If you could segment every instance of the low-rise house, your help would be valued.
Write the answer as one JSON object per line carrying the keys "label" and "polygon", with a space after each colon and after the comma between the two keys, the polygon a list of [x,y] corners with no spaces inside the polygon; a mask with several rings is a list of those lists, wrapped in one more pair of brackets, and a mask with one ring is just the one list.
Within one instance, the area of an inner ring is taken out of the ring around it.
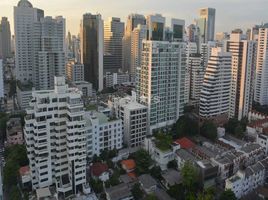
{"label": "low-rise house", "polygon": [[145,192],[145,193],[150,194],[155,192],[157,188],[157,183],[155,179],[150,175],[146,174],[144,174],[138,177],[138,178],[142,188]]}
{"label": "low-rise house", "polygon": [[264,133],[263,134],[259,133],[257,134],[256,143],[257,143],[262,147],[264,148],[265,154],[266,155],[268,155],[268,134]]}
{"label": "low-rise house", "polygon": [[19,169],[20,179],[21,183],[23,188],[28,187],[28,186],[31,187],[31,174],[29,166],[24,166]]}
{"label": "low-rise house", "polygon": [[174,160],[175,158],[175,153],[179,148],[180,150],[180,145],[175,143],[170,144],[167,148],[167,146],[164,148],[157,145],[154,137],[152,138],[145,138],[144,144],[144,148],[151,156],[151,157],[161,169],[162,170],[167,170],[167,166],[169,162]]}
{"label": "low-rise house", "polygon": [[200,184],[201,182],[204,188],[209,188],[215,185],[218,173],[218,167],[217,165],[213,165],[210,161],[206,160],[201,160],[203,161],[198,161],[197,160],[196,165],[199,175],[200,179]]}
{"label": "low-rise house", "polygon": [[107,182],[105,181],[109,180],[109,169],[107,164],[106,163],[102,163],[98,162],[97,163],[93,163],[90,167],[91,177],[95,179],[102,180],[100,181]]}
{"label": "low-rise house", "polygon": [[116,186],[112,187],[111,187],[107,189],[106,188],[106,192],[105,190],[107,200],[131,200],[135,199],[133,197],[130,189],[127,185],[127,184],[122,183]]}
{"label": "low-rise house", "polygon": [[240,198],[245,195],[257,188],[259,186],[263,185],[267,176],[268,158],[265,159],[247,167],[244,171],[240,170],[233,176],[229,178],[225,181],[225,189],[229,189],[232,190],[237,198]]}
{"label": "low-rise house", "polygon": [[256,143],[248,143],[239,150],[241,152],[246,156],[244,165],[246,166],[246,167],[255,163],[258,161],[263,159],[265,154],[265,149],[260,145]]}
{"label": "low-rise house", "polygon": [[167,169],[169,170],[165,171],[161,174],[163,179],[162,181],[161,181],[163,185],[164,185],[167,190],[171,187],[178,184],[182,183],[182,178],[180,172],[176,170],[172,169]]}
{"label": "low-rise house", "polygon": [[179,144],[181,149],[192,149],[196,146],[195,143],[194,143],[189,139],[186,137],[182,137],[184,138],[181,138],[175,141],[176,144]]}
{"label": "low-rise house", "polygon": [[6,132],[7,142],[7,146],[11,146],[17,144],[23,144],[24,142],[22,129],[21,120],[20,118],[12,118],[7,122],[6,127]]}
{"label": "low-rise house", "polygon": [[128,173],[130,173],[134,171],[136,167],[136,164],[134,160],[132,159],[127,159],[129,160],[125,160],[121,161],[121,165],[124,170]]}
{"label": "low-rise house", "polygon": [[267,116],[264,118],[252,121],[248,124],[246,130],[249,135],[255,138],[256,138],[258,134],[263,133],[264,133],[268,134],[268,120]]}
{"label": "low-rise house", "polygon": [[175,159],[177,163],[178,169],[180,169],[184,166],[185,162],[189,162],[193,164],[198,160],[193,154],[188,151],[184,149],[180,149],[178,150],[177,150],[175,155]]}

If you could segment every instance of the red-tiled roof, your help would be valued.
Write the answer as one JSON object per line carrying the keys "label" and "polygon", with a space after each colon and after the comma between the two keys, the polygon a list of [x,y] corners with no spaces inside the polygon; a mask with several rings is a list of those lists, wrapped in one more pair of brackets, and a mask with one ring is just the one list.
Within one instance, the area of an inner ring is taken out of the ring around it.
{"label": "red-tiled roof", "polygon": [[98,162],[99,163],[95,163],[90,167],[91,173],[93,176],[98,177],[103,173],[107,171],[109,170],[107,169],[109,169],[107,164]]}
{"label": "red-tiled roof", "polygon": [[30,171],[30,170],[29,166],[24,166],[20,168],[19,171],[20,175],[23,176],[29,173]]}
{"label": "red-tiled roof", "polygon": [[125,170],[131,170],[135,169],[136,165],[135,161],[132,159],[128,159],[130,160],[125,160],[121,161],[121,164]]}
{"label": "red-tiled roof", "polygon": [[268,123],[268,118],[264,118],[266,119],[257,120],[252,122],[247,126],[255,128],[257,127],[261,127],[265,124]]}
{"label": "red-tiled roof", "polygon": [[195,145],[190,139],[189,139],[185,137],[182,138],[175,141],[176,144],[179,144],[182,149],[190,149],[196,146]]}

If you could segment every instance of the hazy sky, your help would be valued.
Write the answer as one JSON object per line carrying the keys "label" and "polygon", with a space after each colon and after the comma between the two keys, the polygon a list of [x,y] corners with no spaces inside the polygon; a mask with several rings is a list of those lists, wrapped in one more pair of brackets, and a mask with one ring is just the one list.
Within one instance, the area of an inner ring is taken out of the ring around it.
{"label": "hazy sky", "polygon": [[[160,13],[167,18],[167,24],[170,24],[169,19],[170,17],[185,19],[188,26],[198,15],[198,8],[203,7],[211,7],[216,8],[216,31],[229,31],[235,28],[240,28],[245,29],[253,25],[268,21],[268,14],[267,10],[268,6],[268,0],[30,0],[33,6],[44,10],[46,15],[54,16],[61,15],[65,17],[67,21],[67,31],[70,30],[74,34],[79,33],[79,26],[82,15],[87,12],[95,13],[97,12],[102,14],[104,20],[110,16],[119,17],[124,21],[129,13],[136,13],[145,14]],[[7,16],[10,20],[13,33],[13,6],[17,5],[18,0],[0,0],[0,16]]]}

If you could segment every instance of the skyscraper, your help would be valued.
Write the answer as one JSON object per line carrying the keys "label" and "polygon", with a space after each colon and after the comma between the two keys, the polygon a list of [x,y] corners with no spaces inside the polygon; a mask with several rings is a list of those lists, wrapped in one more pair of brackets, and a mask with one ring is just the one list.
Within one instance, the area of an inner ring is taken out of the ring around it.
{"label": "skyscraper", "polygon": [[20,0],[17,5],[14,9],[14,20],[15,42],[16,49],[15,53],[16,73],[16,78],[23,83],[28,83],[28,81],[33,82],[34,74],[34,46],[32,42],[33,41],[34,23],[40,22],[40,19],[44,17],[44,11],[33,7],[31,3],[27,0]]}
{"label": "skyscraper", "polygon": [[130,14],[127,19],[124,35],[123,40],[123,69],[126,73],[126,71],[130,72],[131,70],[131,38],[132,32],[140,23],[140,25],[144,25],[146,24],[146,20],[144,16],[143,15],[135,14]]}
{"label": "skyscraper", "polygon": [[81,22],[81,31],[80,35],[81,45],[81,61],[85,68],[84,69],[85,80],[93,84],[94,89],[100,92],[103,88],[103,49],[104,45],[103,40],[103,20],[101,19],[101,15],[97,14],[98,15],[93,15],[89,13],[83,15],[83,18]]}
{"label": "skyscraper", "polygon": [[268,105],[268,59],[266,59],[268,55],[268,28],[264,27],[263,27],[259,29],[258,43],[256,71],[255,87],[254,100],[258,103],[262,105]]}
{"label": "skyscraper", "polygon": [[10,25],[8,19],[6,17],[2,17],[2,18],[0,26],[0,57],[4,58],[4,59],[11,56],[11,36]]}
{"label": "skyscraper", "polygon": [[226,119],[228,118],[229,105],[230,99],[231,77],[231,61],[232,63],[231,53],[227,52],[223,52],[222,48],[212,48],[211,56],[210,56],[206,70],[202,86],[200,98],[200,105],[199,110],[200,117],[209,119],[213,119],[215,120],[222,117]]}
{"label": "skyscraper", "polygon": [[173,38],[172,36],[173,41],[181,42],[184,41],[185,29],[185,20],[177,19],[172,18],[171,21],[171,27]]}
{"label": "skyscraper", "polygon": [[253,100],[254,78],[255,73],[256,53],[257,43],[254,41],[243,40],[242,34],[238,33],[234,33],[230,35],[230,40],[227,41],[227,52],[232,53],[232,78],[230,94],[230,98],[229,117],[236,117],[239,121],[244,117],[246,117],[248,113],[251,109]]}
{"label": "skyscraper", "polygon": [[54,90],[48,90],[34,91],[32,95],[33,97],[30,102],[30,106],[27,110],[27,114],[25,118],[25,126],[24,133],[32,180],[31,180],[33,189],[44,188],[52,185],[56,185],[56,191],[59,198],[64,199],[73,194],[77,194],[83,192],[83,187],[86,183],[86,145],[85,124],[83,106],[83,102],[81,98],[82,93],[75,88],[69,88],[65,83],[65,77],[55,77],[55,86]]}
{"label": "skyscraper", "polygon": [[104,71],[104,73],[109,72],[117,72],[122,69],[123,59],[122,61],[123,51],[123,45],[124,27],[124,23],[120,21],[120,18],[112,17],[105,21],[104,24],[104,53],[107,57],[103,59],[109,59],[109,62],[105,62]]}
{"label": "skyscraper", "polygon": [[135,76],[137,67],[139,67],[141,63],[142,45],[142,40],[145,39],[146,39],[147,33],[147,29],[146,25],[140,25],[140,24],[132,31],[131,36],[131,60],[130,58],[131,64],[130,73],[132,76],[133,77]]}
{"label": "skyscraper", "polygon": [[35,87],[40,90],[53,89],[54,85],[54,76],[65,76],[65,19],[62,17],[58,17],[54,18],[50,17],[46,17],[39,20],[41,21],[34,24],[33,40],[32,43],[33,44],[34,60],[33,74],[34,74],[33,82]]}
{"label": "skyscraper", "polygon": [[179,117],[183,114],[184,102],[185,66],[186,62],[184,53],[185,47],[183,43],[163,41],[143,41],[141,65],[137,69],[137,84],[136,89],[138,102],[147,106],[148,108],[148,114],[150,130],[151,134],[155,129],[166,128],[174,124]]}
{"label": "skyscraper", "polygon": [[166,38],[164,37],[165,35],[165,17],[161,17],[163,16],[159,14],[154,14],[156,15],[148,15],[146,19],[147,28],[148,30],[147,39],[149,40],[162,41]]}
{"label": "skyscraper", "polygon": [[216,10],[213,8],[201,8],[199,11],[199,17],[197,25],[199,26],[201,34],[203,37],[203,42],[205,43],[209,41],[213,41],[214,40],[215,28],[215,20]]}

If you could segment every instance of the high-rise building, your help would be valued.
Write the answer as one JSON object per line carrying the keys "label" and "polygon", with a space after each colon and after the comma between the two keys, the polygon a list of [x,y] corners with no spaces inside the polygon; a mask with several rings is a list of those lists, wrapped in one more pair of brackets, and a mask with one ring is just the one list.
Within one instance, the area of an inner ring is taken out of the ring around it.
{"label": "high-rise building", "polygon": [[10,57],[11,55],[11,37],[10,24],[7,18],[6,17],[2,17],[1,23],[0,26],[0,57],[5,58],[3,59]]}
{"label": "high-rise building", "polygon": [[254,101],[262,105],[268,105],[268,59],[265,58],[268,56],[268,28],[259,28],[259,30],[257,55],[256,70],[255,88],[254,95]]}
{"label": "high-rise building", "polygon": [[110,58],[109,62],[105,62],[104,69],[104,73],[109,72],[117,72],[122,69],[123,59],[122,60],[123,54],[123,46],[124,26],[124,22],[120,22],[120,18],[112,17],[105,21],[104,24],[104,53],[106,57],[104,58]]}
{"label": "high-rise building", "polygon": [[181,42],[184,41],[185,29],[185,20],[177,19],[173,19],[175,18],[171,19],[171,25],[172,37],[173,41]]}
{"label": "high-rise building", "polygon": [[216,10],[213,8],[201,8],[199,11],[199,18],[197,21],[197,25],[199,26],[202,38],[203,38],[203,41],[201,42],[205,43],[209,41],[213,41],[214,40],[215,28],[215,20]]}
{"label": "high-rise building", "polygon": [[188,62],[188,68],[190,76],[190,93],[189,91],[190,96],[190,100],[193,105],[197,105],[199,103],[200,93],[203,81],[204,75],[204,67],[202,63],[202,59],[200,54],[196,53],[197,54],[190,54],[190,56]]}
{"label": "high-rise building", "polygon": [[130,14],[127,19],[124,35],[123,40],[123,69],[126,73],[126,71],[131,72],[131,49],[132,31],[139,25],[146,25],[146,20],[144,16],[145,15],[134,14]]}
{"label": "high-rise building", "polygon": [[60,16],[55,18],[47,17],[40,19],[40,22],[34,24],[33,38],[32,42],[34,46],[33,45],[34,59],[34,64],[33,71],[34,76],[32,80],[36,89],[45,90],[54,88],[54,76],[65,76],[65,19]]}
{"label": "high-rise building", "polygon": [[137,86],[136,86],[138,102],[148,107],[148,114],[150,130],[151,134],[155,129],[166,128],[175,123],[178,118],[183,114],[183,110],[185,97],[184,98],[185,80],[185,67],[186,63],[185,54],[185,46],[183,43],[163,41],[143,41],[141,65],[137,69]]}
{"label": "high-rise building", "polygon": [[41,21],[39,20],[44,17],[44,11],[33,7],[31,3],[27,0],[20,0],[17,5],[14,9],[14,22],[15,44],[16,48],[15,53],[16,75],[16,79],[24,83],[33,82],[34,76],[34,60],[35,54],[33,42],[34,30],[34,24]]}
{"label": "high-rise building", "polygon": [[85,81],[92,83],[95,90],[100,91],[103,89],[103,55],[104,49],[103,51],[104,45],[103,38],[104,34],[103,29],[103,20],[101,19],[101,15],[97,14],[98,15],[93,15],[89,13],[83,15],[83,18],[81,22],[81,31],[80,35],[81,47],[81,61],[84,66],[84,72],[85,78],[84,76]]}
{"label": "high-rise building", "polygon": [[200,103],[199,107],[200,111],[199,110],[200,117],[210,119],[215,119],[218,117],[224,116],[224,118],[228,118],[229,104],[230,100],[231,78],[231,66],[232,60],[231,53],[227,52],[223,52],[222,48],[213,48],[208,63],[205,73],[204,80],[202,86],[200,97]]}
{"label": "high-rise building", "polygon": [[232,53],[232,78],[230,94],[230,98],[229,117],[231,118],[236,117],[239,121],[244,117],[246,117],[252,106],[254,90],[254,83],[256,56],[257,45],[256,41],[243,40],[242,34],[238,33],[234,33],[230,35],[230,40],[227,41],[227,52]]}
{"label": "high-rise building", "polygon": [[187,28],[186,34],[187,32],[187,38],[188,42],[194,42],[198,43],[199,42],[200,34],[200,30],[198,26],[194,24],[190,24]]}
{"label": "high-rise building", "polygon": [[86,139],[84,113],[83,102],[81,98],[82,92],[81,92],[75,88],[69,88],[65,83],[65,77],[55,77],[55,85],[54,90],[49,90],[33,91],[30,106],[27,110],[27,114],[25,118],[25,124],[24,133],[32,180],[31,180],[33,189],[44,188],[55,184],[58,197],[63,199],[66,198],[72,194],[77,194],[83,192],[83,187],[86,183]]}
{"label": "high-rise building", "polygon": [[78,82],[84,81],[84,65],[80,63],[75,62],[74,58],[73,60],[69,60],[66,66],[66,77],[69,81],[74,82],[80,81]]}
{"label": "high-rise building", "polygon": [[140,24],[132,31],[131,36],[131,58],[130,60],[131,64],[130,71],[129,71],[132,76],[135,76],[137,67],[139,67],[141,63],[140,61],[141,61],[142,43],[143,40],[146,39],[147,33],[147,29],[146,25],[140,25]]}
{"label": "high-rise building", "polygon": [[3,66],[3,61],[4,60],[0,59],[0,102],[1,104],[1,99],[4,98],[4,78],[3,73],[4,75]]}
{"label": "high-rise building", "polygon": [[148,15],[146,21],[148,31],[147,38],[148,40],[163,41],[165,38],[165,17],[162,17],[162,15],[158,14],[154,15]]}

